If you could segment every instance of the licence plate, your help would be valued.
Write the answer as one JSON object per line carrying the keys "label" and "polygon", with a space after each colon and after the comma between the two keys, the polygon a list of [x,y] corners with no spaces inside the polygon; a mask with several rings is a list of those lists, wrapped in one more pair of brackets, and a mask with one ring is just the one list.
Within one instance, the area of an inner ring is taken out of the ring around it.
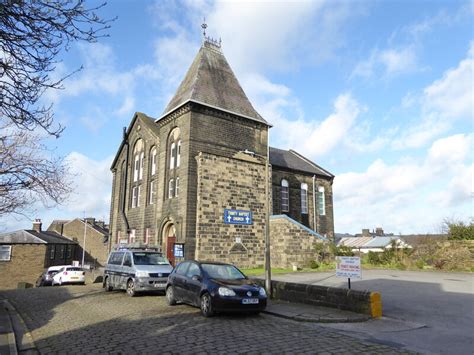
{"label": "licence plate", "polygon": [[166,283],[156,283],[155,282],[154,287],[158,287],[156,288],[161,287],[165,287]]}
{"label": "licence plate", "polygon": [[248,299],[242,299],[242,304],[257,304],[259,303],[259,299],[257,298],[250,298]]}
{"label": "licence plate", "polygon": [[80,279],[78,277],[71,277],[72,280]]}

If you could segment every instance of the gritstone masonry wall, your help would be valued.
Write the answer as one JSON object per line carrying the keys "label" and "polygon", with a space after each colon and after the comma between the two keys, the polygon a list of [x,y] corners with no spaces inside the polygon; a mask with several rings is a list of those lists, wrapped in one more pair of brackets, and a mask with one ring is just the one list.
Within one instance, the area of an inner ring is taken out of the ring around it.
{"label": "gritstone masonry wall", "polygon": [[[260,266],[264,265],[265,206],[265,165],[254,158],[246,160],[218,156],[207,153],[201,153],[196,157],[198,165],[196,243],[196,259],[226,262],[230,262],[244,268]],[[223,218],[225,209],[234,209],[251,211],[253,216],[253,225],[245,225],[225,224]]]}

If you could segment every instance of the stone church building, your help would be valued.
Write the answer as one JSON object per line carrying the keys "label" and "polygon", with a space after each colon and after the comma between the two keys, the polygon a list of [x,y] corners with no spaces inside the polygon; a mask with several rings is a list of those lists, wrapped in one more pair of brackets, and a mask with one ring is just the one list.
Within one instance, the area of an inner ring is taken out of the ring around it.
{"label": "stone church building", "polygon": [[[160,246],[172,263],[184,259],[215,260],[235,263],[241,267],[255,267],[264,265],[264,248],[267,201],[270,214],[270,230],[272,266],[286,267],[297,264],[302,266],[314,258],[314,244],[334,237],[332,193],[333,175],[295,151],[268,147],[268,131],[271,126],[254,108],[245,94],[222,52],[221,44],[205,36],[201,47],[178,89],[160,117],[153,118],[137,111],[128,128],[124,129],[123,138],[111,168],[113,175],[112,199],[110,217],[110,246],[137,242]],[[267,153],[269,160],[267,180],[265,176]],[[269,185],[267,200],[265,185],[266,180]]]}

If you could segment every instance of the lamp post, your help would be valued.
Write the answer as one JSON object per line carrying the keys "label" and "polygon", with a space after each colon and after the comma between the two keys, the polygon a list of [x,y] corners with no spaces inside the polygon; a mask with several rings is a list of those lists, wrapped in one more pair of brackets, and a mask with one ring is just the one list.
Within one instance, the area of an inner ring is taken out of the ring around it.
{"label": "lamp post", "polygon": [[270,233],[269,229],[270,223],[270,219],[269,186],[269,165],[270,161],[269,157],[269,153],[268,134],[267,136],[267,149],[266,156],[261,155],[254,152],[246,149],[243,153],[253,156],[256,156],[265,159],[265,230],[264,228],[265,234],[264,242],[265,248],[265,287],[268,297],[270,298],[272,293],[271,286],[271,264],[270,241]]}

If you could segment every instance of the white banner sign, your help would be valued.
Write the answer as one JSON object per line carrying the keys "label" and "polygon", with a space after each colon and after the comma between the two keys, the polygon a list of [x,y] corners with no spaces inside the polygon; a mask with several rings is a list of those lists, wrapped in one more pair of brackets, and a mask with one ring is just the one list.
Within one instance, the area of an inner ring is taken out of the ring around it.
{"label": "white banner sign", "polygon": [[360,257],[354,257],[336,256],[336,277],[353,278],[361,278],[361,270]]}

